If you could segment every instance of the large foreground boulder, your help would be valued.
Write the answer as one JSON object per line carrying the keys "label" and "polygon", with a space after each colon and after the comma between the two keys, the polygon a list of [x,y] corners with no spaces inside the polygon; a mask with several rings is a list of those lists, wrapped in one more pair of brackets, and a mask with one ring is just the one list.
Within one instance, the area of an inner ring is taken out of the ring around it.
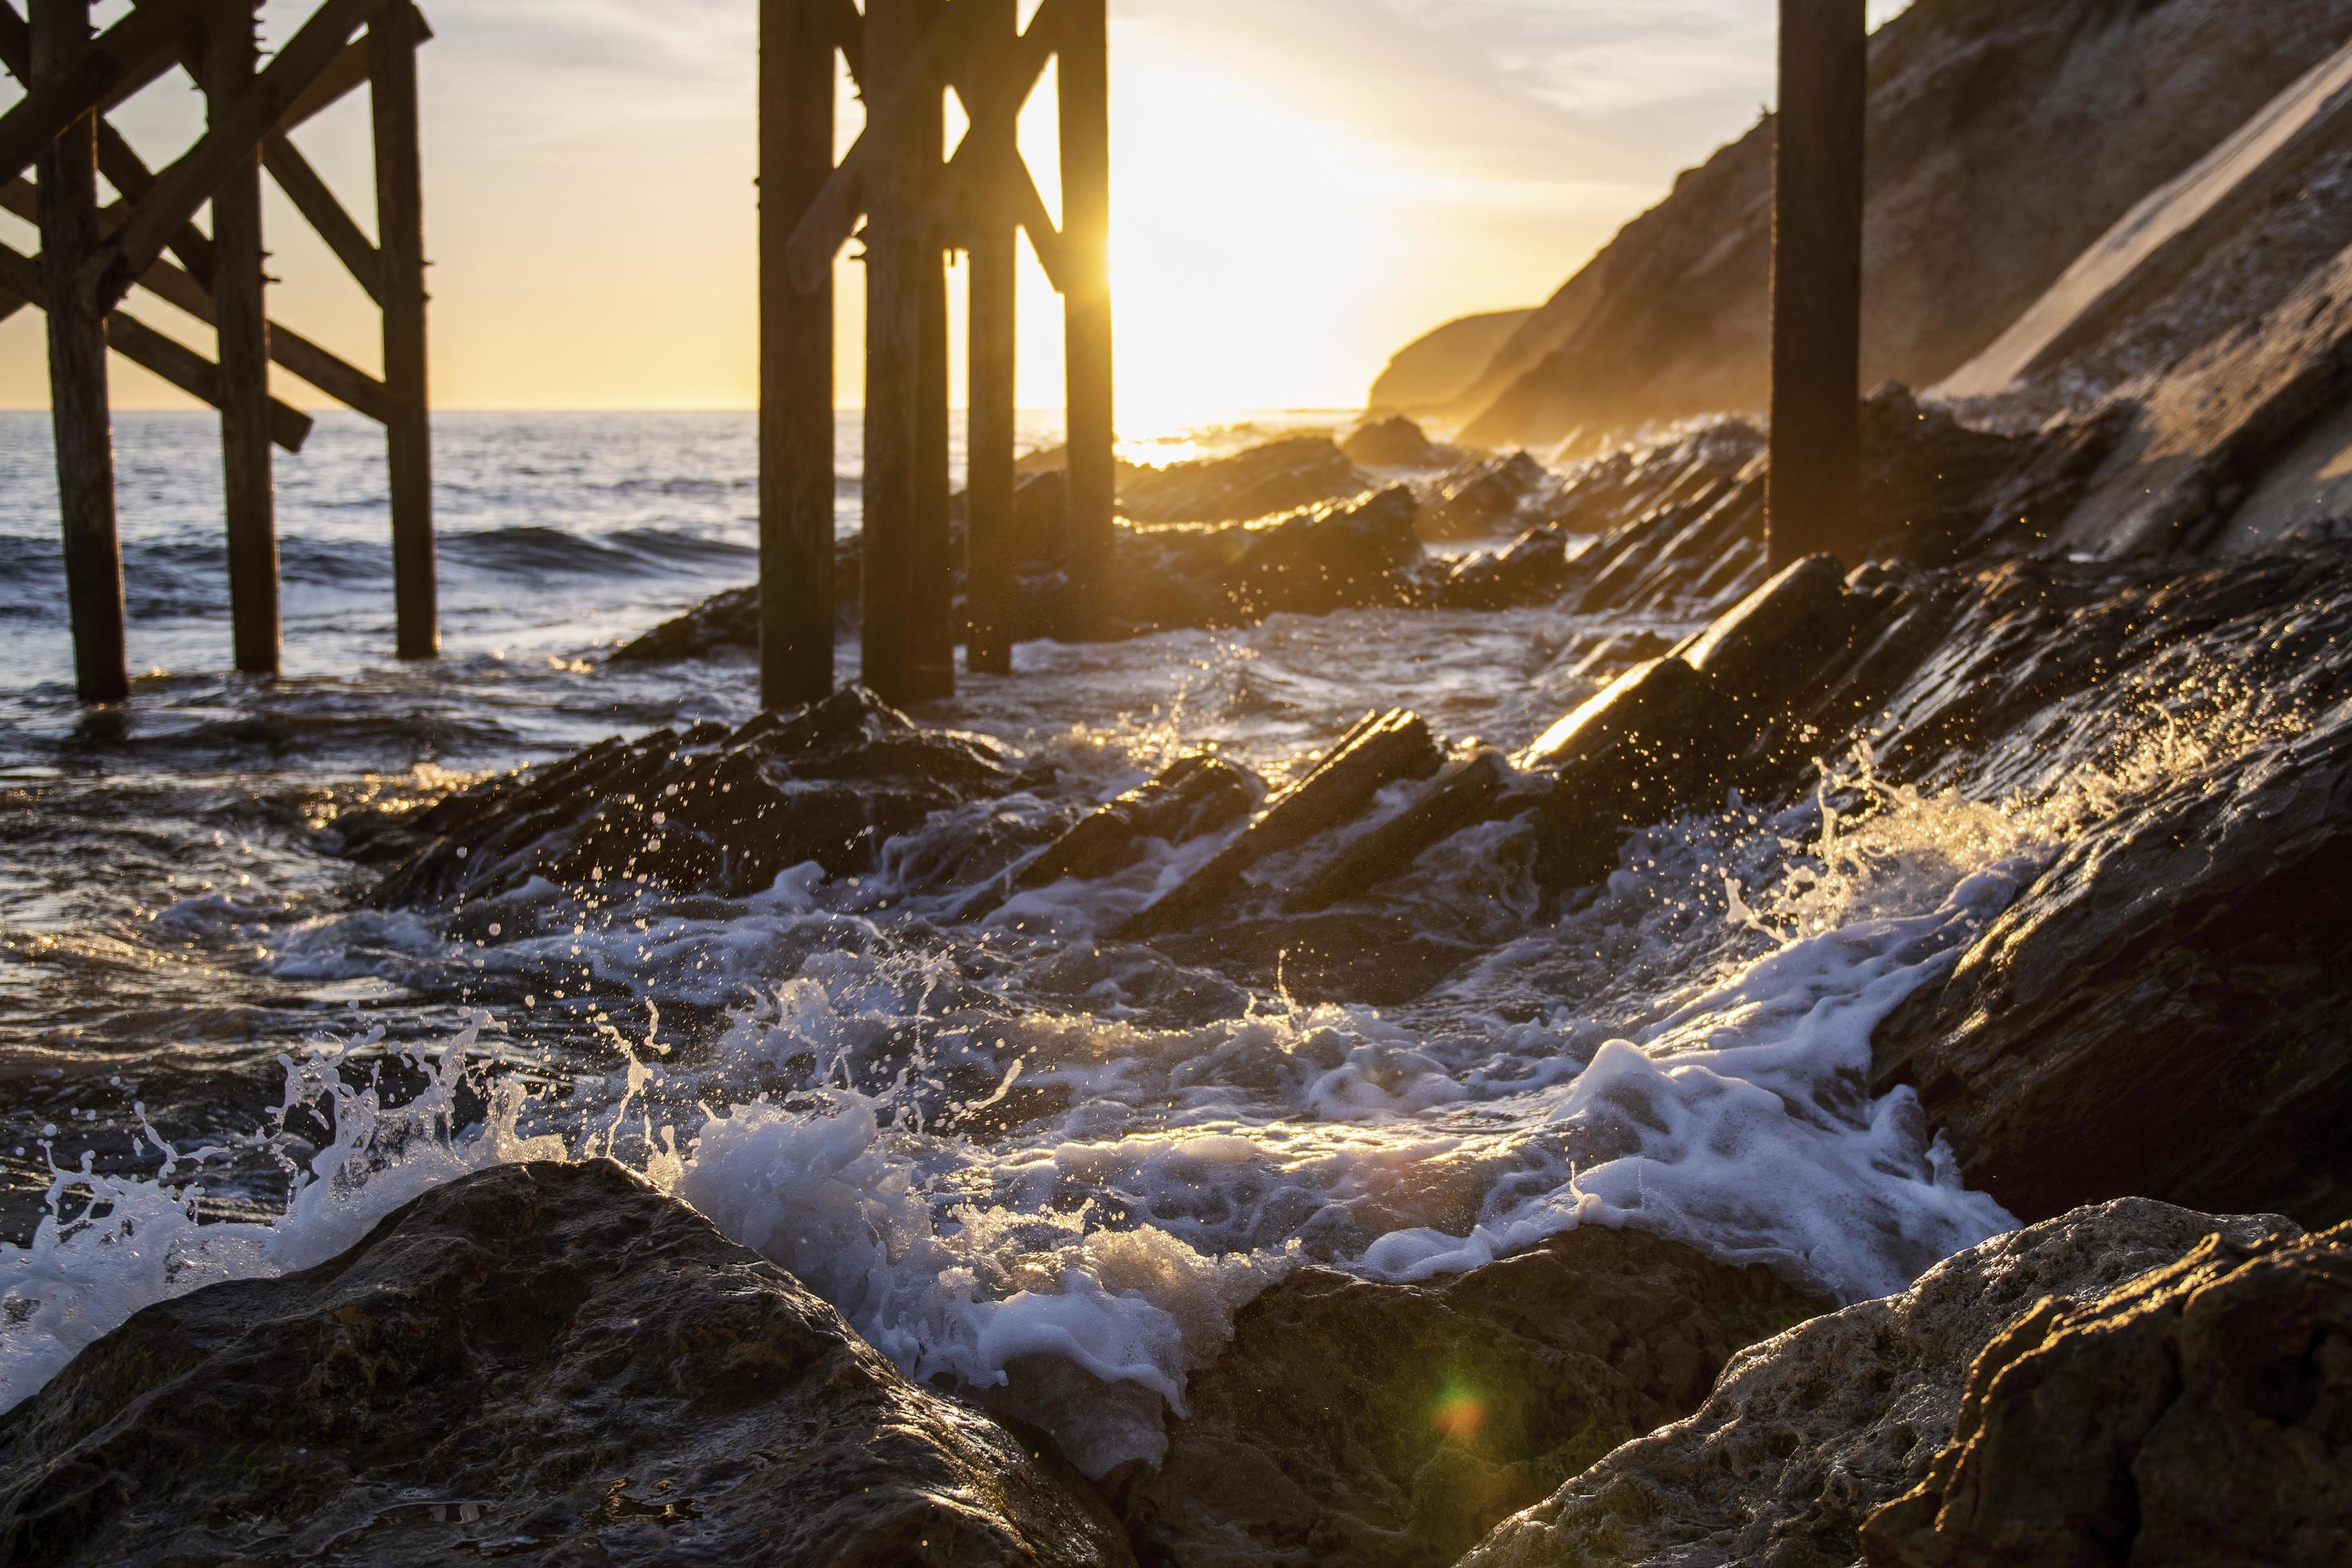
{"label": "large foreground boulder", "polygon": [[751,1563],[818,1565],[1112,1565],[1131,1561],[1115,1526],[1051,1457],[967,1408],[911,1386],[826,1305],[773,1266],[610,1163],[505,1166],[415,1199],[337,1260],[280,1279],[224,1284],[149,1308],[90,1348],[0,1423],[0,1558],[75,1565],[226,1562],[421,1564],[490,1556],[519,1563]]}
{"label": "large foreground boulder", "polygon": [[[1859,1530],[1877,1509],[1925,1481],[1958,1427],[1968,1371],[1986,1347],[2047,1299],[2095,1300],[2142,1275],[2174,1264],[2214,1237],[2241,1248],[2300,1236],[2293,1223],[2273,1217],[2219,1219],[2144,1200],[2123,1200],[1993,1239],[1938,1265],[1906,1294],[1854,1306],[1803,1324],[1735,1357],[1696,1415],[1622,1447],[1538,1505],[1507,1521],[1464,1561],[1465,1568],[1585,1568],[1595,1564],[1673,1563],[1684,1568],[1759,1563],[1777,1568],[1848,1568],[1863,1554]],[[2099,1557],[2012,1558],[1992,1552],[1966,1562],[2119,1562]]]}
{"label": "large foreground boulder", "polygon": [[1963,1568],[1966,1564],[2211,1563],[2294,1565],[2352,1562],[2352,1226],[2283,1245],[2212,1237],[2184,1258],[2085,1307],[2046,1300],[1987,1349],[1971,1372],[1956,1436],[1919,1487],[1873,1516],[1862,1534],[1872,1568]]}
{"label": "large foreground boulder", "polygon": [[1731,1352],[1827,1308],[1759,1268],[1730,1268],[1643,1233],[1591,1227],[1571,1232],[1536,1250],[1427,1285],[1380,1284],[1313,1268],[1295,1274],[1241,1311],[1231,1348],[1189,1384],[1190,1417],[1173,1425],[1165,1463],[1128,1489],[1121,1508],[1144,1559],[1173,1568],[1363,1568],[1450,1564],[1500,1519],[1627,1438],[1695,1408]]}

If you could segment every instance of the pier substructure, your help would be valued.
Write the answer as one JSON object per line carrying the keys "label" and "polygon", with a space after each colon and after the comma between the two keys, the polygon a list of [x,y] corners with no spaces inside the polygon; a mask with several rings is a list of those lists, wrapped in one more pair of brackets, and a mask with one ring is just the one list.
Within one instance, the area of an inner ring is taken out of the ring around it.
{"label": "pier substructure", "polygon": [[[425,297],[415,52],[432,33],[410,0],[323,0],[264,66],[255,41],[256,0],[142,0],[104,31],[94,31],[89,0],[31,0],[30,19],[0,0],[0,66],[25,84],[26,97],[0,118],[0,206],[35,224],[42,239],[37,258],[0,245],[0,319],[29,305],[47,312],[52,410],[79,693],[89,703],[120,701],[128,692],[124,605],[115,510],[107,353],[117,353],[221,413],[233,656],[240,671],[276,674],[280,643],[272,447],[299,452],[313,421],[268,389],[272,363],[386,428],[399,653],[427,658],[437,647],[425,345]],[[261,192],[265,170],[384,313],[384,374],[370,374],[268,316]],[[363,86],[371,89],[375,127],[378,240],[370,240],[290,140],[301,125]],[[172,163],[151,171],[106,116],[175,68],[184,70],[205,96],[205,132]],[[122,308],[142,289],[213,329],[215,359],[177,342]],[[121,199],[100,206],[100,175]],[[209,205],[210,234],[193,221]]]}
{"label": "pier substructure", "polygon": [[[971,258],[965,639],[972,669],[1003,674],[1022,635],[1098,634],[1108,578],[1115,479],[1108,267],[1108,37],[1102,0],[1045,0],[1024,30],[1013,0],[763,1],[761,91],[761,696],[771,707],[811,700],[832,684],[833,673],[832,277],[835,258],[865,225],[866,359],[862,679],[888,700],[904,704],[951,694],[955,681],[946,258],[958,249]],[[1014,625],[1013,551],[1017,242],[1024,231],[1066,308],[1068,341],[1069,595],[1060,628]],[[1050,63],[1058,60],[1064,221],[1050,217],[1017,144],[1017,120]],[[838,55],[866,101],[866,128],[836,164],[832,160]],[[945,98],[954,92],[969,125],[952,156],[943,154]]]}

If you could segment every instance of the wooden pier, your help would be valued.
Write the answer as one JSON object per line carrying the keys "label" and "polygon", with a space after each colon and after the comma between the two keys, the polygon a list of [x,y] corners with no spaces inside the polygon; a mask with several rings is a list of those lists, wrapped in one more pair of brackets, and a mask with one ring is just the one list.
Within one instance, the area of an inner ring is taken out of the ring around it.
{"label": "wooden pier", "polygon": [[[1016,247],[1024,231],[1066,306],[1071,526],[1067,637],[1097,632],[1109,563],[1115,473],[1110,308],[1108,49],[1105,0],[1045,0],[1024,30],[1010,0],[761,0],[761,695],[770,707],[810,701],[832,691],[834,670],[834,263],[863,222],[866,335],[862,679],[887,700],[903,703],[950,695],[955,687],[954,568],[949,472],[950,386],[945,266],[953,250],[970,257],[966,605],[968,660],[975,671],[1010,670],[1013,625]],[[1017,120],[1050,63],[1056,63],[1064,214],[1056,226],[1017,146]],[[845,60],[866,109],[866,130],[835,163],[835,58]],[[951,156],[943,149],[946,95],[954,93],[969,126]]]}
{"label": "wooden pier", "polygon": [[[437,647],[426,369],[425,269],[415,51],[432,34],[409,0],[324,0],[264,66],[256,45],[256,0],[145,0],[102,33],[93,29],[91,0],[30,0],[29,17],[0,0],[0,65],[24,83],[26,96],[0,120],[0,205],[37,224],[42,241],[37,258],[0,246],[0,318],[29,304],[47,312],[53,420],[79,694],[91,703],[121,700],[129,692],[108,386],[110,349],[221,412],[234,657],[238,670],[268,676],[279,668],[278,585],[271,447],[299,451],[313,422],[268,391],[272,363],[387,430],[399,655],[429,658]],[[384,374],[373,376],[268,317],[261,194],[265,170],[383,310]],[[303,123],[364,86],[373,97],[378,239],[371,240],[291,141]],[[106,116],[177,67],[205,96],[206,128],[192,147],[163,169],[150,170]],[[139,289],[191,314],[217,334],[213,359],[170,338],[122,308]],[[100,206],[100,175],[121,199]],[[192,221],[209,204],[211,233]]]}

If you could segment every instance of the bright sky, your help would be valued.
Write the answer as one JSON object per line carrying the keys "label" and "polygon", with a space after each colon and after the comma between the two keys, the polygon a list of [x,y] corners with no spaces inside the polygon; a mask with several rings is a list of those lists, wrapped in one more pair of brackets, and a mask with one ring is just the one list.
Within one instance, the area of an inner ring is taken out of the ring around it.
{"label": "bright sky", "polygon": [[[1234,407],[1355,405],[1394,348],[1456,314],[1538,302],[1625,221],[1663,197],[1674,174],[1747,129],[1770,97],[1776,0],[1112,0],[1115,283],[1123,425],[1139,431]],[[434,394],[442,408],[742,407],[755,397],[754,0],[422,0],[437,37],[424,54],[428,254],[434,258]],[[274,316],[372,367],[373,321],[363,297],[273,190]],[[351,100],[299,138],[364,225],[371,221],[364,100]],[[167,161],[199,128],[201,105],[176,74],[116,117],[152,163]],[[1034,264],[1024,291],[1023,403],[1060,404],[1058,310]],[[43,406],[46,371],[39,318],[26,310],[0,324],[0,406]],[[858,398],[858,268],[844,260],[842,398]],[[1041,189],[1053,203],[1051,77],[1023,126]],[[116,358],[118,406],[178,406],[178,395]],[[282,37],[313,0],[266,0],[266,33]],[[201,344],[202,329],[142,295],[132,309]],[[0,214],[0,240],[32,250],[30,227]],[[101,22],[126,10],[126,0],[103,0]]]}

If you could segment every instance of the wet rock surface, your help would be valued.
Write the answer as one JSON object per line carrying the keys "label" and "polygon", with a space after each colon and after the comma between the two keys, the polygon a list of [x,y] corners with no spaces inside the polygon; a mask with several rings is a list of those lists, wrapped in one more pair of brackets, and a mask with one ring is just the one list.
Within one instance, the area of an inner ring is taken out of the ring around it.
{"label": "wet rock surface", "polygon": [[[2352,1215],[2352,1169],[2339,1134],[2352,1099],[2352,988],[2339,944],[2352,892],[2352,717],[2340,651],[2352,633],[2352,593],[2326,557],[2282,558],[2240,571],[2185,570],[2115,583],[2062,610],[2090,584],[2004,578],[1979,611],[2006,602],[2005,614],[1962,616],[1906,717],[1917,743],[1976,748],[1991,733],[2074,734],[2114,680],[2178,698],[2180,721],[2210,732],[2218,708],[2222,744],[2175,744],[2161,706],[2103,740],[2129,764],[2159,771],[2147,796],[2086,828],[1942,983],[1919,994],[1879,1031],[1880,1086],[1912,1083],[1976,1181],[2028,1218],[2130,1192],[2215,1208],[2277,1209],[2322,1224]],[[2047,776],[2021,783],[2063,789],[2069,746],[2058,742],[2032,761]],[[2027,643],[2042,616],[2063,614],[2070,636],[2037,654]]]}
{"label": "wet rock surface", "polygon": [[1637,1232],[1588,1228],[1454,1279],[1416,1285],[1377,1284],[1313,1268],[1295,1274],[1241,1311],[1231,1347],[1189,1385],[1190,1416],[1172,1424],[1168,1458],[1157,1472],[1133,1479],[1119,1500],[1141,1562],[1174,1568],[1242,1568],[1243,1564],[1439,1568],[1475,1543],[1494,1523],[1625,1439],[1694,1409],[1730,1353],[1824,1308],[1758,1268],[1730,1268]]}
{"label": "wet rock surface", "polygon": [[715,722],[603,743],[559,763],[498,778],[452,795],[402,825],[402,832],[425,845],[383,880],[373,898],[382,907],[412,907],[506,895],[538,879],[570,887],[649,885],[671,890],[740,894],[763,890],[784,870],[813,861],[835,877],[871,868],[882,845],[944,807],[1012,788],[1016,775],[1001,746],[981,736],[919,727],[862,688],[852,687],[804,710],[761,714],[732,732]]}
{"label": "wet rock surface", "polygon": [[41,1393],[0,1421],[0,1549],[14,1561],[81,1564],[222,1561],[424,1563],[481,1556],[524,1563],[752,1562],[805,1564],[1111,1565],[1131,1562],[1117,1527],[1059,1461],[968,1408],[915,1388],[793,1279],[612,1163],[509,1165],[433,1192],[397,1211],[342,1258],[282,1279],[219,1285],[146,1310],[80,1355]]}
{"label": "wet rock surface", "polygon": [[1780,1568],[1847,1568],[1862,1556],[1861,1528],[1879,1508],[1926,1480],[1960,1423],[1963,1386],[1980,1352],[2050,1297],[2090,1300],[2179,1260],[2214,1237],[2242,1248],[2302,1234],[2289,1221],[2264,1217],[2218,1219],[2140,1199],[2081,1211],[1984,1244],[1930,1268],[1909,1292],[1822,1316],[1736,1355],[1695,1415],[1622,1446],[1540,1503],[1507,1521],[1463,1561],[1465,1568],[1556,1568],[1597,1563],[1671,1563],[1685,1568],[1766,1562]]}
{"label": "wet rock surface", "polygon": [[1364,475],[1328,436],[1301,436],[1268,442],[1231,457],[1172,465],[1162,468],[1131,468],[1122,472],[1118,490],[1119,510],[1127,517],[1142,522],[1217,522],[1252,520],[1344,499],[1370,488]]}
{"label": "wet rock surface", "polygon": [[1353,463],[1367,468],[1427,468],[1439,467],[1447,460],[1448,451],[1433,442],[1418,424],[1402,415],[1370,418],[1351,430],[1339,442],[1340,450]]}
{"label": "wet rock surface", "polygon": [[2215,1235],[2176,1262],[2088,1304],[2046,1299],[1990,1345],[1971,1368],[1954,1436],[1918,1487],[1875,1513],[1862,1530],[1865,1562],[1874,1568],[1954,1568],[1973,1563],[2315,1563],[2352,1560],[2352,1226],[2318,1237],[2250,1241]]}

